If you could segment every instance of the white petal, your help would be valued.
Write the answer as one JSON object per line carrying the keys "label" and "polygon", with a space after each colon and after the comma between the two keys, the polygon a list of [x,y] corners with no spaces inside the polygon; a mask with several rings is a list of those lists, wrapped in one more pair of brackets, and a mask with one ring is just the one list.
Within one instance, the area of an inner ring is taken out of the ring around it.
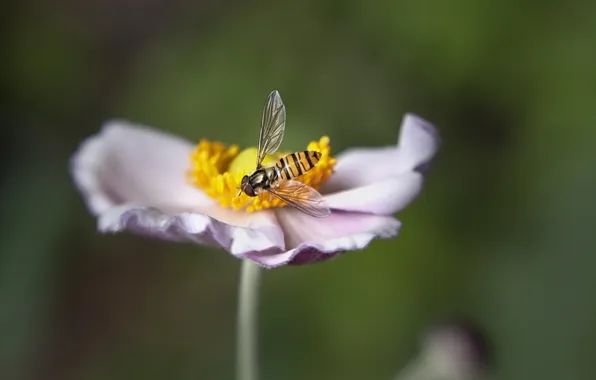
{"label": "white petal", "polygon": [[[284,251],[284,239],[283,232],[276,222],[274,212],[244,213],[236,213],[230,210],[221,209],[219,213],[220,220],[202,214],[186,212],[172,215],[163,212],[156,208],[140,206],[132,204],[123,204],[109,209],[100,215],[98,221],[98,229],[102,232],[118,232],[126,230],[139,234],[179,242],[183,241],[220,247],[239,257],[244,257],[251,254],[280,252]],[[229,219],[238,225],[233,225],[225,222],[220,219]]]}
{"label": "white petal", "polygon": [[367,214],[336,212],[325,218],[313,218],[291,207],[285,207],[276,211],[279,222],[285,233],[285,240],[287,252],[277,254],[255,253],[246,256],[266,267],[274,267],[286,264],[305,264],[323,260],[345,251],[363,249],[375,238],[388,238],[396,236],[400,226],[400,222],[390,216],[379,216]]}
{"label": "white petal", "polygon": [[333,175],[321,188],[321,193],[330,193],[367,185],[383,180],[390,176],[395,176],[420,169],[431,160],[435,153],[439,144],[439,138],[436,129],[428,122],[419,117],[412,114],[406,114],[402,122],[398,145],[378,148],[362,148],[350,149],[337,156],[337,162]]}
{"label": "white petal", "polygon": [[91,212],[98,215],[115,205],[131,202],[151,206],[167,212],[194,211],[201,211],[203,206],[213,204],[213,201],[197,189],[188,184],[185,176],[190,164],[189,156],[193,149],[192,144],[180,138],[146,127],[134,125],[123,121],[113,121],[106,124],[99,133],[85,140],[71,159],[71,172],[75,183],[82,193]]}
{"label": "white petal", "polygon": [[397,176],[389,177],[371,184],[350,189],[331,194],[324,197],[331,209],[375,214],[380,215],[391,215],[403,209],[414,200],[421,190],[423,181],[422,174],[415,172],[408,172]]}
{"label": "white petal", "polygon": [[398,145],[400,153],[400,165],[407,170],[416,170],[430,161],[435,154],[440,144],[440,139],[436,128],[429,122],[414,114],[409,113],[403,118]]}
{"label": "white petal", "polygon": [[395,163],[399,161],[398,149],[394,146],[390,147],[372,148],[357,148],[349,149],[337,156],[337,162],[332,175],[320,188],[322,194],[326,194],[367,185],[386,178],[395,172],[394,167]]}

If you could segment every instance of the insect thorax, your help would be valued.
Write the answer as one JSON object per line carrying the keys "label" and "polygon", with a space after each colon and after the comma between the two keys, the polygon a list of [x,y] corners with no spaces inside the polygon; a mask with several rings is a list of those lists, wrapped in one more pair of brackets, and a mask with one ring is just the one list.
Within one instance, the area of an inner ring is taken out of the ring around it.
{"label": "insect thorax", "polygon": [[271,187],[278,180],[279,176],[279,169],[275,166],[263,168],[257,170],[250,176],[249,181],[250,185],[256,190],[265,190]]}

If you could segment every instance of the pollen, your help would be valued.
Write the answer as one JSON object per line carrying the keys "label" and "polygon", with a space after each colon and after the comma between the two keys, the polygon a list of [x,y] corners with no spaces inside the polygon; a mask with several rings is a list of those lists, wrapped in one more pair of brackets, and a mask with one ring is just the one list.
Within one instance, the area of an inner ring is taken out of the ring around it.
{"label": "pollen", "polygon": [[[250,212],[276,207],[284,207],[286,203],[264,191],[255,197],[250,197],[239,190],[243,176],[252,174],[256,168],[257,148],[253,147],[240,151],[237,145],[226,146],[224,143],[201,140],[190,156],[191,167],[187,174],[188,181],[194,186],[201,189],[223,207],[230,207],[236,210],[243,209]],[[330,139],[325,135],[318,141],[313,141],[308,144],[307,150],[321,152],[321,158],[314,168],[294,179],[316,189],[331,176],[336,160],[331,155]],[[270,156],[266,156],[262,164],[266,166],[272,165],[291,152],[283,152]]]}

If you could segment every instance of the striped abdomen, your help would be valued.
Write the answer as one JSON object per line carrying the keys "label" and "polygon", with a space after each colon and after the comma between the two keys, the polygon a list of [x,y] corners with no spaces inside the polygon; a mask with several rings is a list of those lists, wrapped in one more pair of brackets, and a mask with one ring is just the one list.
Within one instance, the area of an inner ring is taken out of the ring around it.
{"label": "striped abdomen", "polygon": [[296,152],[288,155],[279,160],[276,164],[276,166],[279,170],[282,179],[289,180],[298,177],[302,175],[311,169],[317,164],[321,157],[321,153],[314,151],[305,151],[301,152]]}

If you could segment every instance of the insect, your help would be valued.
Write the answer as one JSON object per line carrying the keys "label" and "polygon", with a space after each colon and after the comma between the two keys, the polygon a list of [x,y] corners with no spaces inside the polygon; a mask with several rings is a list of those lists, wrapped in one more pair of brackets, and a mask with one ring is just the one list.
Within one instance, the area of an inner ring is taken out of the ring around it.
{"label": "insect", "polygon": [[262,162],[266,156],[274,154],[281,144],[284,135],[286,114],[284,105],[279,92],[275,90],[268,97],[262,115],[257,155],[256,169],[253,173],[242,178],[239,196],[243,192],[249,196],[254,197],[265,191],[310,216],[322,218],[330,215],[330,209],[320,193],[311,187],[295,179],[315,167],[321,157],[321,153],[314,151],[305,151],[292,153],[287,155],[271,165],[263,166]]}

